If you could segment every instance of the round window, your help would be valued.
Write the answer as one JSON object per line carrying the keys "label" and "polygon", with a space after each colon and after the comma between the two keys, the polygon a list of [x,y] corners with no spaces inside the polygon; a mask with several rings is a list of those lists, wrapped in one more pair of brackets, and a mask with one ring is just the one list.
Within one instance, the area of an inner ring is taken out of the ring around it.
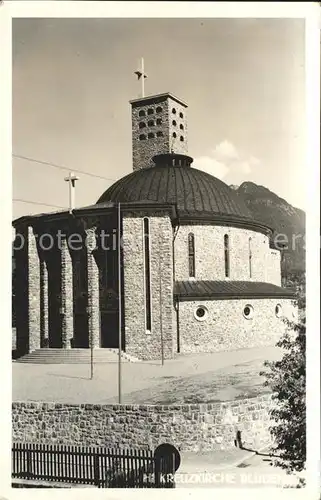
{"label": "round window", "polygon": [[206,319],[208,312],[207,308],[204,306],[198,306],[195,311],[194,314],[195,318],[199,321],[203,321]]}
{"label": "round window", "polygon": [[247,319],[252,319],[254,311],[252,306],[248,304],[244,307],[243,312],[243,316]]}
{"label": "round window", "polygon": [[275,308],[275,313],[276,317],[280,318],[282,315],[282,306],[279,304],[277,304]]}

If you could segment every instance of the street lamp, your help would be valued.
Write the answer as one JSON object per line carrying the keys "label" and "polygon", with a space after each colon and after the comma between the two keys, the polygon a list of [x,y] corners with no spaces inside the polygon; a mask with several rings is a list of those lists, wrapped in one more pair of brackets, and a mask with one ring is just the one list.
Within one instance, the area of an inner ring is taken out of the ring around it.
{"label": "street lamp", "polygon": [[118,215],[118,306],[119,310],[118,341],[119,344],[118,353],[118,400],[120,405],[122,403],[121,372],[121,365],[122,343],[122,316],[121,297],[121,293],[122,289],[121,284],[121,238],[120,234],[121,230],[121,221],[120,202],[118,202],[118,211],[117,209]]}

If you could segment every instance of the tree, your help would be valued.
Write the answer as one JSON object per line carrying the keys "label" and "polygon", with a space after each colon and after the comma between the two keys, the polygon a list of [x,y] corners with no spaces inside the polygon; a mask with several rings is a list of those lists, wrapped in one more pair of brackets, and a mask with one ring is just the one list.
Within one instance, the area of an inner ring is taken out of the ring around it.
{"label": "tree", "polygon": [[272,389],[275,407],[271,412],[271,416],[275,423],[269,428],[274,440],[272,448],[277,457],[275,465],[285,469],[288,473],[301,471],[305,470],[306,454],[306,358],[305,352],[306,344],[306,332],[305,317],[296,324],[286,321],[288,327],[286,332],[276,345],[285,351],[281,360],[272,362],[265,362],[265,366],[270,370],[260,373],[266,377],[264,384]]}

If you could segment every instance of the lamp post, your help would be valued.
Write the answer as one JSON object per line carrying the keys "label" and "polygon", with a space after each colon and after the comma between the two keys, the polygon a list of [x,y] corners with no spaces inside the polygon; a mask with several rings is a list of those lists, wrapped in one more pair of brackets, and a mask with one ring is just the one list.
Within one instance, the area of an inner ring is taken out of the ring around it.
{"label": "lamp post", "polygon": [[94,368],[93,349],[93,338],[92,319],[92,311],[90,306],[87,306],[86,311],[88,316],[90,333],[89,341],[90,343],[90,378],[92,381],[94,374]]}
{"label": "lamp post", "polygon": [[118,202],[118,211],[117,209],[118,215],[118,304],[119,314],[118,337],[118,344],[119,342],[118,354],[118,401],[120,405],[122,402],[121,369],[122,339],[122,317],[121,296],[121,292],[122,288],[121,283],[121,234],[120,236],[121,228],[121,221],[120,202]]}

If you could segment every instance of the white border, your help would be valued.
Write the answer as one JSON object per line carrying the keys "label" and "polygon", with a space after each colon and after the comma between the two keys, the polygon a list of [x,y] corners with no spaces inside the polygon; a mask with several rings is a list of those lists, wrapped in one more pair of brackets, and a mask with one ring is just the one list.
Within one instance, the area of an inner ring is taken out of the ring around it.
{"label": "white border", "polygon": [[[85,17],[89,18],[106,17],[114,18],[121,17],[143,18],[154,17],[202,18],[211,17],[306,18],[307,110],[307,157],[305,166],[308,180],[307,239],[307,351],[307,444],[308,452],[307,471],[308,487],[304,490],[273,490],[273,495],[280,495],[284,498],[319,498],[320,440],[320,377],[319,364],[320,360],[319,277],[320,273],[319,258],[320,253],[319,222],[319,176],[320,158],[319,154],[320,98],[320,12],[317,2],[218,2],[81,2],[11,1],[5,0],[0,6],[0,36],[1,100],[0,111],[1,183],[0,210],[3,217],[2,223],[1,270],[1,324],[2,328],[0,373],[2,382],[0,391],[1,411],[0,497],[14,498],[24,496],[29,497],[66,496],[85,499],[96,495],[115,499],[120,498],[152,496],[159,499],[165,492],[161,490],[108,490],[91,490],[81,489],[64,491],[46,490],[12,490],[10,486],[11,402],[10,364],[11,335],[10,312],[11,274],[11,225],[11,152],[11,19],[15,17]],[[213,490],[166,490],[166,497],[176,496],[204,498],[213,497]],[[215,497],[228,498],[236,494],[242,498],[257,497],[257,491],[244,489],[232,490],[215,490]],[[271,500],[271,489],[260,489],[259,496]]]}

